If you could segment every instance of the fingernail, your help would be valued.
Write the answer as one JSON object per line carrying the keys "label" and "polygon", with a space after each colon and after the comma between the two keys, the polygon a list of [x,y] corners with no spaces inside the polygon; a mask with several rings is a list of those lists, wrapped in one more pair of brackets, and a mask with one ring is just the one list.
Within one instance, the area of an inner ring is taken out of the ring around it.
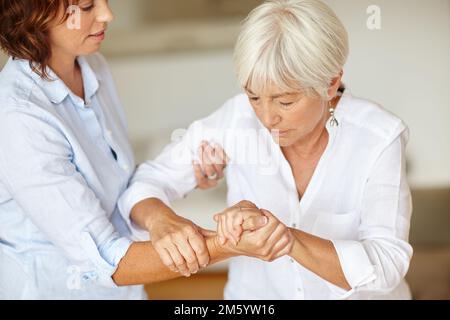
{"label": "fingernail", "polygon": [[261,225],[266,225],[268,221],[267,217],[260,217],[259,220],[258,220]]}

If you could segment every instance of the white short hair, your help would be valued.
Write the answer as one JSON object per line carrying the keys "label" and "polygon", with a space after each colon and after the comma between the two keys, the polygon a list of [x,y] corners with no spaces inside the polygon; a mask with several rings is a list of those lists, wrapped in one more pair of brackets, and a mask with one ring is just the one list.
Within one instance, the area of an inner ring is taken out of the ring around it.
{"label": "white short hair", "polygon": [[234,52],[234,62],[239,82],[242,87],[258,91],[265,90],[268,85],[274,85],[284,90],[297,90],[304,91],[307,95],[319,96],[325,99],[331,99],[327,92],[334,77],[338,76],[347,60],[349,48],[347,31],[342,23],[332,10],[325,4],[318,0],[274,0],[266,2],[254,9],[244,21]]}

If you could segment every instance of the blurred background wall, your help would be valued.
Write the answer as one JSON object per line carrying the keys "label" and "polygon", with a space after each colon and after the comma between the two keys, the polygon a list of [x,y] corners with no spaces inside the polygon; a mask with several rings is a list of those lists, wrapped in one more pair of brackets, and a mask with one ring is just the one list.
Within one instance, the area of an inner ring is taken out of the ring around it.
{"label": "blurred background wall", "polygon": [[[410,280],[417,298],[438,297],[450,297],[450,256],[448,248],[450,244],[450,124],[450,0],[374,0],[324,0],[332,7],[348,29],[350,40],[350,56],[345,68],[344,81],[353,95],[375,101],[400,117],[409,125],[411,135],[408,150],[408,177],[413,191],[414,211],[411,232],[411,241],[417,249],[411,270]],[[227,99],[240,92],[235,79],[232,62],[233,45],[239,31],[239,23],[260,0],[109,0],[117,18],[109,29],[102,51],[109,62],[129,121],[130,136],[138,162],[154,157],[170,139],[171,132],[175,129],[187,127],[193,120],[206,116],[220,106]],[[201,192],[196,191],[186,199],[175,204],[175,210],[203,226],[213,228],[212,214],[224,209],[226,187],[223,182],[216,190]],[[370,31],[366,24],[370,14],[366,10],[371,4],[381,8],[381,29]],[[150,291],[166,293],[155,297],[177,298],[178,291],[162,286]],[[420,280],[424,275],[442,285],[430,292],[432,285]],[[226,271],[226,262],[208,270],[214,272]],[[7,60],[3,54],[0,58],[0,67]]]}

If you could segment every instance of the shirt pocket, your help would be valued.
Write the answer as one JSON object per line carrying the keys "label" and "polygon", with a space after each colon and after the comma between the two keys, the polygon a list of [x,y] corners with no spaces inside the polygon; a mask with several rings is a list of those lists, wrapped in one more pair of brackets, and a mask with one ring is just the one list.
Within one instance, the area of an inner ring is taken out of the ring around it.
{"label": "shirt pocket", "polygon": [[351,211],[347,212],[337,213],[319,212],[313,225],[312,234],[319,237],[330,240],[356,240],[358,236],[358,230],[360,217],[357,211]]}

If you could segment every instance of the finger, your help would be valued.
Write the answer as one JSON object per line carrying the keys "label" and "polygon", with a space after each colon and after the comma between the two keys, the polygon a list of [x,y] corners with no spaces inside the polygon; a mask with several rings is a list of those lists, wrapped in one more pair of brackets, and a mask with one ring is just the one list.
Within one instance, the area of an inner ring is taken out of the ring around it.
{"label": "finger", "polygon": [[222,148],[218,144],[214,145],[207,143],[209,142],[204,142],[203,146],[204,150],[204,157],[206,160],[206,164],[204,169],[208,171],[209,169],[213,173],[208,173],[208,177],[215,174],[217,176],[217,180],[221,180],[224,176],[224,173],[223,173],[225,165],[224,160],[222,155],[224,152]]}
{"label": "finger", "polygon": [[167,267],[173,272],[178,272],[178,270],[175,266],[175,264],[168,251],[164,248],[156,248],[155,246],[155,249],[159,255],[163,264]]}
{"label": "finger", "polygon": [[191,236],[188,239],[189,243],[193,250],[196,256],[196,260],[198,263],[198,265],[204,268],[205,267],[209,264],[210,258],[205,239],[199,234]]}
{"label": "finger", "polygon": [[216,143],[213,147],[214,149],[214,153],[213,164],[219,180],[223,178],[224,176],[224,172],[226,165],[226,156],[224,150],[217,144]]}
{"label": "finger", "polygon": [[196,254],[191,245],[188,239],[189,238],[182,238],[180,237],[176,243],[176,245],[179,251],[183,257],[185,261],[190,274],[194,274],[198,272],[199,268],[200,268],[199,265]]}
{"label": "finger", "polygon": [[198,227],[198,231],[201,232],[199,233],[205,237],[213,237],[217,236],[217,232],[212,230],[208,230],[200,227]]}
{"label": "finger", "polygon": [[235,240],[239,241],[240,236],[243,230],[242,225],[246,219],[257,216],[264,216],[260,210],[255,208],[241,208],[237,205],[229,208],[221,215],[227,216],[227,220],[226,229],[234,235]]}
{"label": "finger", "polygon": [[268,221],[269,221],[267,217],[265,216],[253,216],[243,221],[242,228],[245,231],[252,231],[257,230],[267,225]]}
{"label": "finger", "polygon": [[198,149],[198,153],[200,161],[200,163],[199,164],[203,175],[206,179],[206,183],[209,185],[211,180],[207,179],[208,176],[212,176],[215,172],[214,168],[213,167],[209,155],[208,157],[208,152],[212,152],[209,150],[211,149],[205,141],[203,141],[199,147]]}
{"label": "finger", "polygon": [[244,201],[240,201],[237,205],[241,207],[242,208],[257,208],[255,209],[259,208],[252,202],[247,200],[242,200]]}
{"label": "finger", "polygon": [[225,166],[227,162],[227,156],[223,148],[218,144],[213,144],[212,146],[214,150],[214,160],[216,160],[214,163],[218,165]]}
{"label": "finger", "polygon": [[218,227],[219,231],[219,239],[221,243],[221,245],[225,245],[225,244],[227,241],[226,232],[225,234],[224,225],[224,219],[223,215],[221,215],[219,221]]}
{"label": "finger", "polygon": [[291,237],[289,232],[285,230],[282,234],[282,236],[277,240],[273,246],[272,251],[274,253],[276,253],[282,249],[286,246],[291,242]]}
{"label": "finger", "polygon": [[263,242],[267,242],[269,238],[274,232],[279,225],[280,224],[278,219],[276,219],[271,213],[270,215],[266,213],[266,212],[262,210],[263,214],[268,218],[268,220],[267,224],[263,227],[259,229],[254,231],[253,236],[257,238],[259,238],[259,240]]}
{"label": "finger", "polygon": [[239,211],[234,211],[236,217],[239,217],[239,220],[236,220],[236,224],[237,223],[241,220],[241,225],[245,223],[245,221],[252,218],[261,217],[266,217],[259,209],[255,208],[243,208]]}
{"label": "finger", "polygon": [[229,162],[230,159],[229,158],[225,151],[220,145],[216,143],[216,144],[213,145],[215,152],[216,157],[220,158],[220,162],[219,163],[225,167]]}
{"label": "finger", "polygon": [[186,277],[190,276],[190,274],[186,264],[186,262],[175,244],[171,243],[166,248],[175,264],[175,266],[179,273]]}
{"label": "finger", "polygon": [[267,241],[268,244],[272,244],[270,245],[273,246],[284,236],[285,236],[288,231],[288,230],[282,223],[278,223],[277,227],[276,228],[269,237]]}
{"label": "finger", "polygon": [[217,174],[217,179],[215,179],[219,181],[224,178],[224,168],[226,168],[222,165],[213,163],[213,169],[214,169],[216,176]]}
{"label": "finger", "polygon": [[216,220],[217,226],[216,230],[217,232],[217,236],[221,245],[223,245],[225,240],[222,232],[221,223],[221,214],[216,214],[214,217],[215,222]]}
{"label": "finger", "polygon": [[236,245],[236,242],[233,236],[231,231],[228,228],[227,221],[227,217],[226,215],[222,215],[221,219],[222,227],[223,232],[226,239],[230,241],[235,245]]}
{"label": "finger", "polygon": [[240,241],[243,230],[244,232],[242,225],[244,221],[243,214],[242,216],[241,214],[234,217],[233,218],[233,222],[232,222],[234,233],[234,234],[236,237],[238,242]]}
{"label": "finger", "polygon": [[207,177],[211,177],[215,175],[217,176],[217,173],[215,168],[213,164],[213,161],[210,156],[206,153],[203,158],[204,160],[201,165],[202,165],[202,169],[205,174]]}
{"label": "finger", "polygon": [[240,235],[236,236],[235,234],[236,232],[233,223],[233,215],[225,215],[225,225],[227,229],[227,230],[230,234],[235,245],[237,245],[238,239],[236,238]]}
{"label": "finger", "polygon": [[276,247],[274,247],[272,255],[273,257],[273,259],[277,259],[280,257],[290,254],[293,245],[292,236],[290,233],[289,235],[286,242],[287,243],[279,242]]}
{"label": "finger", "polygon": [[198,162],[193,161],[192,163],[194,168],[195,177],[197,182],[197,186],[201,188],[204,188],[208,186],[208,180],[205,176],[201,168],[200,164],[196,163]]}

